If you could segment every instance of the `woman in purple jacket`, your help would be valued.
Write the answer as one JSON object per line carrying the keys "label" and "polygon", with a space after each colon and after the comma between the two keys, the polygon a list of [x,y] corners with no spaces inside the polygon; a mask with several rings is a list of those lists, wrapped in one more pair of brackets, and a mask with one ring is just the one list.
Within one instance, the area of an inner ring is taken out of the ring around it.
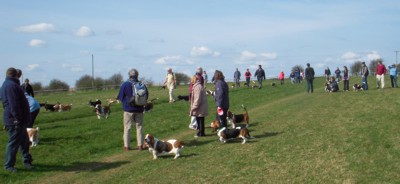
{"label": "woman in purple jacket", "polygon": [[[215,84],[215,90],[214,99],[216,107],[217,107],[217,117],[219,119],[220,123],[220,128],[227,127],[227,119],[226,121],[227,116],[227,112],[229,108],[229,88],[227,83],[225,82],[223,73],[221,71],[217,70],[216,70],[214,74]],[[218,112],[222,112],[220,113],[218,113]]]}

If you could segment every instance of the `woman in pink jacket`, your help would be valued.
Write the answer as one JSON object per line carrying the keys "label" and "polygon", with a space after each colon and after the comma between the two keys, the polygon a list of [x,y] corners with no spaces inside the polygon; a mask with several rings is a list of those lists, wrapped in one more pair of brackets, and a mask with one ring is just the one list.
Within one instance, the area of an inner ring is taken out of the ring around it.
{"label": "woman in pink jacket", "polygon": [[204,122],[205,118],[208,114],[208,102],[205,90],[200,80],[196,80],[192,88],[192,93],[190,103],[190,116],[194,116],[196,117],[197,125],[197,133],[194,137],[200,137],[205,136],[205,127]]}
{"label": "woman in pink jacket", "polygon": [[284,73],[285,72],[281,71],[278,77],[279,81],[280,79],[280,84],[283,85],[284,83]]}

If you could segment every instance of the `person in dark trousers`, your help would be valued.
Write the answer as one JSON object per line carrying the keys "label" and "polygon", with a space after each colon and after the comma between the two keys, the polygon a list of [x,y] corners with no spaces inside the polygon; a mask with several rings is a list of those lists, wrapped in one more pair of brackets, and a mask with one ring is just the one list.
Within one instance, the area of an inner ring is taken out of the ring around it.
{"label": "person in dark trousers", "polygon": [[215,84],[215,92],[214,97],[215,105],[217,108],[217,115],[216,115],[220,122],[220,128],[227,127],[227,112],[229,108],[229,89],[228,85],[225,81],[225,78],[222,72],[218,70],[216,70],[214,74]]}
{"label": "person in dark trousers", "polygon": [[33,97],[34,97],[34,93],[33,88],[29,83],[29,79],[25,79],[25,83],[21,85],[23,86],[22,87],[27,94]]}
{"label": "person in dark trousers", "polygon": [[329,68],[330,67],[327,67],[324,72],[326,79],[326,81],[330,81],[329,80],[331,74],[331,72]]}
{"label": "person in dark trousers", "polygon": [[313,68],[312,67],[311,68],[309,63],[307,63],[307,67],[305,71],[305,77],[307,81],[307,92],[310,93],[310,92],[313,93],[313,82],[315,73]]}
{"label": "person in dark trousers", "polygon": [[241,73],[238,69],[237,67],[236,70],[234,74],[235,86],[236,87],[240,87],[240,81]]}
{"label": "person in dark trousers", "polygon": [[4,110],[3,113],[3,122],[6,130],[8,134],[8,143],[6,149],[6,160],[4,166],[5,170],[12,172],[16,172],[15,165],[16,159],[16,155],[19,148],[23,158],[24,167],[29,170],[33,168],[32,163],[33,159],[29,151],[29,141],[28,134],[26,128],[31,119],[30,115],[29,106],[28,102],[21,87],[16,68],[9,68],[6,73],[6,78],[1,88],[0,93]]}
{"label": "person in dark trousers", "polygon": [[31,119],[27,126],[27,128],[33,128],[33,125],[36,119],[36,118],[40,111],[40,105],[38,101],[31,96],[26,92],[25,91],[25,96],[28,102],[30,111]]}
{"label": "person in dark trousers", "polygon": [[368,80],[369,70],[365,63],[366,62],[362,62],[361,69],[362,85],[363,90],[368,90]]}
{"label": "person in dark trousers", "polygon": [[347,66],[344,66],[343,73],[343,79],[344,87],[344,91],[349,91],[349,72]]}
{"label": "person in dark trousers", "polygon": [[261,65],[259,65],[259,67],[256,71],[254,75],[257,79],[258,81],[258,86],[259,84],[258,88],[261,89],[262,87],[262,81],[265,80],[265,71],[263,70]]}
{"label": "person in dark trousers", "polygon": [[194,84],[192,88],[190,104],[190,116],[195,117],[196,117],[197,127],[197,133],[194,137],[200,137],[205,136],[205,126],[204,122],[205,118],[208,114],[208,102],[205,90],[203,86],[204,82],[203,81],[196,78]]}
{"label": "person in dark trousers", "polygon": [[249,87],[250,87],[250,79],[252,75],[250,71],[248,70],[250,69],[247,69],[244,75],[246,80],[246,86]]}

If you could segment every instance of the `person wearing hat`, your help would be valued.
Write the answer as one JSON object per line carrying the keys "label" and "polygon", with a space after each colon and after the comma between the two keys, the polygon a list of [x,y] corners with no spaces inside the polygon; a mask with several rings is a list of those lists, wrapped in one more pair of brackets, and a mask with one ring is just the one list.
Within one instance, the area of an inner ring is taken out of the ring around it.
{"label": "person wearing hat", "polygon": [[176,85],[176,78],[175,73],[173,73],[171,68],[168,68],[167,71],[167,73],[166,77],[164,81],[164,86],[165,84],[168,89],[169,93],[169,102],[171,103],[175,102],[174,95],[173,93]]}
{"label": "person wearing hat", "polygon": [[0,94],[4,110],[3,119],[4,127],[8,134],[8,142],[6,148],[6,157],[4,167],[4,169],[10,172],[16,172],[15,166],[16,160],[16,156],[19,149],[21,153],[23,160],[24,165],[26,169],[33,169],[32,163],[33,159],[29,151],[29,141],[28,134],[26,130],[31,118],[30,113],[29,106],[28,102],[20,85],[19,77],[17,69],[11,67],[7,70],[6,74],[6,78],[0,90]]}
{"label": "person wearing hat", "polygon": [[396,88],[398,87],[397,82],[398,73],[397,66],[394,64],[388,66],[390,75],[391,83],[392,88]]}
{"label": "person wearing hat", "polygon": [[313,82],[315,73],[313,68],[312,67],[311,68],[309,63],[307,63],[307,68],[305,70],[305,77],[307,81],[307,92],[310,93],[310,92],[313,93]]}
{"label": "person wearing hat", "polygon": [[190,116],[195,117],[197,125],[197,132],[195,136],[196,137],[200,137],[205,136],[205,127],[204,122],[205,118],[208,114],[208,102],[206,94],[204,87],[204,83],[203,79],[201,75],[203,70],[199,67],[196,71],[196,76],[199,76],[197,77],[193,77],[194,81],[195,79],[192,89],[190,97]]}
{"label": "person wearing hat", "polygon": [[368,79],[367,81],[369,73],[369,72],[368,68],[365,63],[366,62],[362,62],[361,65],[361,72],[362,82],[362,86],[363,90],[368,90]]}

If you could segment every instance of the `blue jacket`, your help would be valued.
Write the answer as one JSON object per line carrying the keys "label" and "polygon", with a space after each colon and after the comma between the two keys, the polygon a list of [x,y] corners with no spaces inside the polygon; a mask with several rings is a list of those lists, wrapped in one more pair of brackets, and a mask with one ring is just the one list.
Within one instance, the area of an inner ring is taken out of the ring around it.
{"label": "blue jacket", "polygon": [[398,74],[397,67],[395,67],[389,66],[390,76],[397,76]]}
{"label": "blue jacket", "polygon": [[122,106],[124,111],[127,112],[139,112],[139,113],[144,111],[144,107],[140,106],[131,106],[129,103],[133,93],[132,86],[133,83],[131,82],[138,82],[138,81],[135,77],[134,79],[130,79],[126,81],[121,85],[118,96],[117,98],[122,102]]}
{"label": "blue jacket", "polygon": [[17,123],[21,126],[26,126],[30,121],[30,116],[29,105],[27,100],[22,89],[19,84],[19,80],[15,78],[11,78],[7,77],[4,82],[0,90],[0,94],[4,110],[3,115],[3,122],[5,126],[12,126],[17,125]]}
{"label": "blue jacket", "polygon": [[29,105],[30,111],[31,112],[33,112],[39,109],[40,109],[40,105],[38,101],[31,96],[26,92],[24,93]]}
{"label": "blue jacket", "polygon": [[223,80],[217,80],[215,86],[215,96],[214,94],[215,105],[224,109],[229,109],[229,88],[227,83]]}

